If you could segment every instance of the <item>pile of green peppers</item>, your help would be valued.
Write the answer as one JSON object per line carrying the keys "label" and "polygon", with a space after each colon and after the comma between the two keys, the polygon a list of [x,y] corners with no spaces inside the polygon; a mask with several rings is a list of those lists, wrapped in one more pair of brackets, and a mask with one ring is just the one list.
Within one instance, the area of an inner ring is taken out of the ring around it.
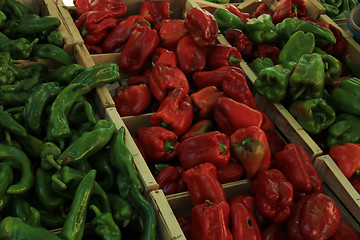
{"label": "pile of green peppers", "polygon": [[326,9],[326,13],[330,18],[335,19],[347,18],[350,11],[354,7],[359,4],[358,0],[318,0],[319,3]]}

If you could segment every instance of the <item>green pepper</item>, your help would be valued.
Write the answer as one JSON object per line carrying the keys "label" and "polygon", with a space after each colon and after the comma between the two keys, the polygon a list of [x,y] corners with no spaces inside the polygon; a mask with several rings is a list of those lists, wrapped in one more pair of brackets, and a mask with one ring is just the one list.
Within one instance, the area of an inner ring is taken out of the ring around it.
{"label": "green pepper", "polygon": [[21,239],[32,240],[60,240],[62,239],[53,233],[42,227],[38,227],[32,226],[24,222],[21,218],[15,217],[6,217],[1,221],[0,226],[0,239],[5,240]]}
{"label": "green pepper", "polygon": [[63,49],[55,45],[51,44],[36,44],[33,48],[32,52],[30,57],[35,60],[39,59],[40,58],[46,59],[50,59],[63,65],[69,65],[74,63],[74,62],[70,55]]}
{"label": "green pepper", "polygon": [[[100,184],[100,185],[106,192],[110,192],[113,188],[115,184],[115,174],[110,163],[109,158],[109,153],[107,149],[103,147],[103,149],[96,153],[88,159],[90,164],[92,168],[96,170],[99,177],[98,183]],[[110,202],[112,202],[111,199]]]}
{"label": "green pepper", "polygon": [[[15,76],[13,72],[12,72],[7,64],[2,64],[4,65],[0,65],[0,86],[3,85],[12,84],[15,80]],[[1,99],[0,101],[1,103]]]}
{"label": "green pepper", "polygon": [[272,67],[265,68],[259,72],[258,77],[254,82],[254,86],[257,92],[261,95],[265,96],[269,101],[279,102],[285,98],[287,92],[287,88],[290,76],[294,69],[296,64],[294,62],[290,62],[287,64],[281,65],[279,64]]}
{"label": "green pepper", "polygon": [[1,181],[0,190],[0,197],[4,197],[2,196],[7,193],[6,192],[7,189],[11,184],[14,178],[13,170],[12,169],[8,163],[4,162],[0,162],[0,183]]}
{"label": "green pepper", "polygon": [[224,4],[225,4],[229,3],[229,0],[205,0],[207,1],[215,3]]}
{"label": "green pepper", "polygon": [[277,41],[278,39],[278,34],[275,30],[275,25],[273,24],[271,16],[268,14],[263,14],[256,18],[250,18],[245,25],[245,30],[247,34],[247,36],[253,44],[258,45],[264,43],[273,43]]}
{"label": "green pepper", "polygon": [[345,59],[345,64],[346,66],[349,70],[351,74],[355,77],[360,78],[360,64],[356,62],[355,62],[348,57],[350,56],[346,56]]}
{"label": "green pepper", "polygon": [[357,0],[349,0],[349,4],[350,10],[359,4],[359,1]]}
{"label": "green pepper", "polygon": [[7,19],[6,15],[0,10],[0,30],[4,25],[4,24]]}
{"label": "green pepper", "polygon": [[255,74],[258,75],[262,69],[268,68],[269,67],[273,67],[274,65],[271,59],[269,58],[256,58],[251,62],[250,67]]}
{"label": "green pepper", "polygon": [[50,75],[50,81],[56,81],[61,85],[67,85],[80,73],[86,69],[82,66],[74,63],[75,64],[73,64],[62,66],[55,71]]}
{"label": "green pepper", "polygon": [[329,44],[334,44],[336,43],[336,39],[332,32],[328,28],[320,26],[315,23],[311,21],[302,21],[300,22],[302,23],[297,26],[296,31],[302,31],[305,33],[313,33],[315,37],[315,43],[317,46],[321,46]]}
{"label": "green pepper", "polygon": [[337,78],[341,75],[342,69],[342,65],[340,61],[336,58],[317,47],[315,47],[314,50],[314,52],[320,54],[325,65],[325,84],[332,84],[333,80]]}
{"label": "green pepper", "polygon": [[305,54],[309,54],[312,53],[315,46],[315,38],[313,34],[312,33],[308,33],[306,34],[302,31],[298,31],[291,35],[291,36],[284,46],[280,52],[278,59],[278,63],[283,64],[281,63],[286,63],[291,61],[297,63],[301,57]]}
{"label": "green pepper", "polygon": [[9,52],[11,56],[11,58],[16,59],[28,59],[32,50],[34,46],[39,40],[40,39],[36,38],[30,43],[26,38],[12,39],[10,39],[4,34],[0,32],[0,51],[5,52]]}
{"label": "green pepper", "polygon": [[296,101],[291,104],[289,108],[289,112],[294,116],[299,123],[305,130],[311,134],[318,134],[335,122],[336,117],[335,112],[326,102],[326,101],[321,98],[311,99],[300,101]]}
{"label": "green pepper", "polygon": [[14,82],[16,83],[9,85],[4,85],[0,86],[0,93],[11,93],[27,91],[31,89],[36,85],[37,85],[41,77],[40,72],[35,72],[33,76],[32,76],[28,79],[21,80],[17,81]]}
{"label": "green pepper", "polygon": [[22,17],[24,15],[29,14],[31,13],[30,9],[26,7],[23,3],[16,0],[6,0],[6,4],[4,6],[3,11],[9,19],[13,20],[14,19],[18,19]]}
{"label": "green pepper", "polygon": [[332,18],[338,15],[340,12],[339,8],[333,5],[325,3],[321,3],[321,5],[325,8],[326,12],[327,15],[331,18]]}
{"label": "green pepper", "polygon": [[341,113],[343,114],[339,114],[336,118],[336,122],[331,125],[328,130],[327,144],[329,148],[333,146],[334,145],[342,145],[348,142],[355,143],[360,143],[360,126],[359,128],[360,117],[351,114],[345,113]]}
{"label": "green pepper", "polygon": [[10,92],[0,93],[0,105],[2,105],[5,107],[12,107],[17,106],[24,105],[31,93],[31,91],[27,91],[25,92]]}
{"label": "green pepper", "polygon": [[315,98],[321,98],[324,85],[325,74],[324,76],[325,67],[320,55],[316,53],[312,53],[310,54],[304,54],[300,59],[295,67],[294,71],[289,80],[289,92],[293,100],[305,100]]}
{"label": "green pepper", "polygon": [[106,240],[120,240],[121,238],[121,233],[119,228],[116,224],[113,217],[112,213],[110,212],[103,213],[94,205],[90,205],[90,209],[94,212],[95,216],[90,223],[95,226],[95,233],[103,239]]}
{"label": "green pepper", "polygon": [[27,136],[27,132],[25,128],[20,124],[12,118],[12,116],[1,107],[0,108],[0,127],[5,130],[13,134],[21,137],[25,137]]}
{"label": "green pepper", "polygon": [[215,17],[219,30],[223,33],[228,29],[238,29],[243,31],[245,29],[245,25],[244,23],[239,17],[232,13],[228,10],[224,8],[217,8],[213,14],[214,18]]}
{"label": "green pepper", "polygon": [[64,225],[65,221],[65,217],[64,217],[59,213],[51,211],[46,210],[44,209],[40,209],[39,211],[41,219],[40,220],[42,225],[48,229],[55,229],[60,228]]}
{"label": "green pepper", "polygon": [[5,210],[5,213],[10,216],[17,217],[21,218],[24,222],[30,225],[35,226],[39,226],[40,224],[40,214],[37,209],[31,206],[26,200],[19,196],[14,196],[8,204]]}
{"label": "green pepper", "polygon": [[1,10],[5,7],[7,0],[0,0],[0,10],[3,11]]}
{"label": "green pepper", "polygon": [[61,32],[55,30],[55,31],[50,32],[48,36],[47,37],[47,43],[55,45],[61,48],[62,48],[64,44],[64,40],[62,35]]}
{"label": "green pepper", "polygon": [[284,46],[285,44],[295,32],[297,27],[297,26],[302,22],[294,18],[285,18],[283,21],[276,24],[275,29],[278,32],[279,36],[279,42],[280,46]]}
{"label": "green pepper", "polygon": [[335,108],[340,110],[343,112],[352,114],[360,116],[360,79],[358,78],[352,77],[354,78],[349,78],[343,81],[341,81],[338,88],[336,88],[331,92],[329,101]]}
{"label": "green pepper", "polygon": [[5,193],[4,195],[0,196],[0,211],[4,211],[2,210],[5,209],[5,208],[10,201],[12,197],[11,196],[10,194]]}
{"label": "green pepper", "polygon": [[96,120],[93,111],[93,107],[91,103],[83,96],[82,96],[78,98],[74,104],[74,105],[69,113],[68,118],[69,123],[73,126],[75,125],[79,125],[83,123],[90,122],[91,124],[95,124]]}
{"label": "green pepper", "polygon": [[130,222],[135,220],[137,216],[130,202],[126,199],[122,198],[119,194],[109,193],[108,194],[109,199],[111,206],[111,208],[114,219],[118,225],[119,223],[124,229]]}
{"label": "green pepper", "polygon": [[347,18],[349,14],[350,10],[350,1],[348,0],[343,0],[342,3],[342,4],[339,14],[336,14],[338,15],[331,17],[334,19]]}

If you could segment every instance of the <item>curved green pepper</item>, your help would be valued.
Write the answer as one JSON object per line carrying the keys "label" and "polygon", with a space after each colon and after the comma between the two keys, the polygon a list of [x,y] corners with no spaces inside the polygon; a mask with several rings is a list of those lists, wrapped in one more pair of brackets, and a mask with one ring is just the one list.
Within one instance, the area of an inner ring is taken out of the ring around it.
{"label": "curved green pepper", "polygon": [[60,85],[67,85],[80,73],[85,69],[84,67],[78,64],[75,63],[73,64],[62,66],[55,71],[50,75],[50,81],[54,81],[59,82]]}
{"label": "curved green pepper", "polygon": [[30,9],[25,6],[22,2],[14,0],[6,0],[6,2],[4,6],[3,11],[9,19],[13,20],[14,19],[18,19],[22,17],[24,15],[29,14],[31,13]]}
{"label": "curved green pepper", "polygon": [[302,31],[305,33],[313,33],[315,37],[315,43],[317,46],[321,46],[329,44],[334,44],[336,43],[336,39],[332,32],[327,28],[318,25],[311,21],[302,21],[300,22],[302,23],[297,26],[296,31]]}
{"label": "curved green pepper", "polygon": [[108,195],[111,206],[112,213],[115,220],[118,224],[125,228],[130,222],[135,220],[137,216],[130,202],[126,199],[122,198],[119,194],[109,193],[108,194]]}
{"label": "curved green pepper", "polygon": [[348,142],[355,143],[360,143],[360,126],[359,128],[360,117],[351,114],[343,113],[339,114],[336,118],[336,122],[331,125],[328,130],[327,144],[329,148],[333,146],[334,145],[342,145]]}
{"label": "curved green pepper", "polygon": [[14,196],[9,203],[6,208],[5,211],[8,215],[15,217],[19,217],[20,218],[26,223],[33,226],[39,226],[40,224],[40,214],[37,209],[36,209],[29,204],[26,200],[18,196]]}
{"label": "curved green pepper", "polygon": [[239,17],[232,13],[228,10],[224,8],[217,8],[213,14],[214,18],[215,17],[219,30],[223,33],[228,29],[238,29],[244,31],[245,27],[245,25],[244,23]]}
{"label": "curved green pepper", "polygon": [[70,125],[74,126],[75,125],[79,125],[83,123],[90,122],[91,124],[95,124],[96,120],[93,111],[93,107],[91,103],[83,96],[82,96],[77,99],[72,108],[68,116],[68,120],[70,124]]}
{"label": "curved green pepper", "polygon": [[40,58],[46,59],[50,59],[63,65],[69,65],[74,63],[74,62],[70,55],[63,49],[55,45],[51,44],[36,44],[33,48],[31,54],[31,58],[36,60]]}
{"label": "curved green pepper", "polygon": [[113,188],[115,184],[115,175],[109,160],[109,153],[107,149],[103,147],[103,149],[96,153],[88,159],[89,162],[92,168],[96,170],[99,177],[99,178],[98,182],[103,189],[107,192],[110,192]]}
{"label": "curved green pepper", "polygon": [[5,107],[11,107],[24,105],[29,97],[31,93],[31,89],[30,91],[22,92],[10,92],[0,93],[0,105],[2,105]]}
{"label": "curved green pepper", "polygon": [[4,85],[0,86],[0,93],[9,93],[13,92],[13,93],[17,92],[21,92],[31,90],[39,81],[41,77],[41,76],[40,72],[36,72],[28,79],[20,80],[11,85]]}
{"label": "curved green pepper", "polygon": [[4,111],[2,107],[0,107],[0,127],[8,131],[13,134],[18,136],[25,137],[27,136],[27,132],[25,128],[20,124],[12,118],[12,117],[8,112]]}
{"label": "curved green pepper", "polygon": [[258,45],[264,43],[273,43],[277,41],[278,39],[278,34],[275,30],[275,25],[273,24],[271,16],[268,14],[263,14],[256,18],[250,18],[246,24],[245,25],[245,30],[250,41],[256,45]]}
{"label": "curved green pepper", "polygon": [[47,37],[47,42],[50,44],[56,45],[57,46],[61,48],[62,48],[64,44],[64,40],[62,35],[61,32],[55,30],[55,31],[50,32],[48,36]]}
{"label": "curved green pepper", "polygon": [[111,240],[120,240],[121,238],[121,233],[119,228],[116,224],[113,217],[111,212],[102,213],[95,205],[90,205],[90,209],[94,212],[95,216],[90,223],[95,226],[95,232],[97,235],[102,237],[102,239]]}
{"label": "curved green pepper", "polygon": [[0,195],[1,197],[5,194],[7,189],[11,184],[14,178],[13,170],[12,169],[9,164],[8,164],[5,162],[0,162],[0,183],[1,181],[0,190]]}

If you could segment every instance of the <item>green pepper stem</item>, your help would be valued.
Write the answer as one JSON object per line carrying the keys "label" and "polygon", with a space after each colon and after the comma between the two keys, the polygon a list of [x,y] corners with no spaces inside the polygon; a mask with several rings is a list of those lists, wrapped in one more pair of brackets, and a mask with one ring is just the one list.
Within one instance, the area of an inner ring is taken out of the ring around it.
{"label": "green pepper stem", "polygon": [[71,11],[76,11],[77,9],[77,7],[75,6],[63,6],[63,8]]}
{"label": "green pepper stem", "polygon": [[174,142],[169,140],[166,140],[164,143],[164,151],[166,154],[170,154],[174,149],[176,149],[174,146]]}
{"label": "green pepper stem", "polygon": [[30,44],[29,47],[33,47],[39,40],[39,38],[35,38]]}
{"label": "green pepper stem", "polygon": [[67,185],[60,180],[56,175],[54,175],[51,177],[52,183],[53,183],[57,185],[61,190],[63,190],[67,189]]}
{"label": "green pepper stem", "polygon": [[252,141],[252,137],[248,136],[246,137],[242,140],[241,145],[242,146],[246,149],[248,150],[249,146]]}
{"label": "green pepper stem", "polygon": [[211,203],[210,200],[205,200],[205,201],[209,207],[210,205],[211,207]]}
{"label": "green pepper stem", "polygon": [[227,150],[227,146],[221,141],[219,142],[220,154],[225,154],[226,150]]}
{"label": "green pepper stem", "polygon": [[230,64],[232,66],[241,61],[241,59],[236,58],[234,54],[231,54],[228,59],[229,66]]}
{"label": "green pepper stem", "polygon": [[167,122],[162,121],[160,124],[160,126],[166,129],[171,131],[172,129],[171,124],[165,123]]}
{"label": "green pepper stem", "polygon": [[58,170],[62,169],[61,168],[61,166],[54,160],[54,156],[52,155],[47,155],[44,160],[52,166]]}
{"label": "green pepper stem", "polygon": [[86,28],[82,28],[81,34],[83,38],[84,37],[87,36],[89,33],[87,29]]}
{"label": "green pepper stem", "polygon": [[91,206],[90,204],[90,209],[94,212],[97,217],[101,216],[102,213],[101,212],[97,206],[92,204]]}

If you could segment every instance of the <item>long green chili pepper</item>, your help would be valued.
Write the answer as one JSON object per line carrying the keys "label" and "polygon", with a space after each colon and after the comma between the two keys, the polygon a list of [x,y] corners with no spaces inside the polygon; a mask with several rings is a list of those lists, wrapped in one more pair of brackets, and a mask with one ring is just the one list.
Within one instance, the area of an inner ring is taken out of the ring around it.
{"label": "long green chili pepper", "polygon": [[99,177],[99,180],[97,180],[100,185],[106,192],[110,192],[113,188],[115,185],[115,175],[114,170],[113,170],[109,160],[109,154],[108,149],[104,148],[89,158],[88,160],[92,168],[96,170]]}
{"label": "long green chili pepper", "polygon": [[59,68],[50,75],[50,81],[55,81],[59,82],[59,84],[63,85],[67,85],[80,73],[85,70],[85,67],[82,66],[74,63],[74,64],[67,65],[59,67]]}
{"label": "long green chili pepper", "polygon": [[109,193],[108,192],[108,197],[110,201],[112,213],[115,221],[124,228],[130,223],[130,222],[135,220],[137,216],[129,200],[122,198],[119,194]]}
{"label": "long green chili pepper", "polygon": [[82,96],[77,99],[68,116],[68,120],[70,124],[70,125],[74,125],[81,124],[87,122],[94,124],[96,123],[96,121],[93,110],[92,104],[83,96]]}
{"label": "long green chili pepper", "polygon": [[10,92],[0,93],[0,105],[2,105],[5,107],[11,107],[24,105],[29,97],[31,93],[31,89],[30,91],[18,92]]}
{"label": "long green chili pepper", "polygon": [[10,19],[17,19],[21,17],[26,14],[29,14],[31,11],[22,3],[18,1],[14,0],[6,0],[6,4],[4,6],[3,11],[7,16]]}
{"label": "long green chili pepper", "polygon": [[90,208],[95,214],[95,218],[92,219],[91,224],[95,226],[95,232],[98,236],[102,237],[103,240],[121,240],[121,233],[119,228],[115,222],[111,212],[102,213],[95,205],[91,205]]}
{"label": "long green chili pepper", "polygon": [[0,128],[2,128],[7,131],[17,136],[25,137],[27,136],[27,132],[26,130],[23,126],[13,119],[11,115],[7,112],[3,110],[4,109],[0,107]]}
{"label": "long green chili pepper", "polygon": [[0,195],[1,197],[5,194],[7,189],[11,184],[14,178],[13,170],[12,169],[8,163],[4,162],[0,162],[0,183],[1,181],[0,188]]}
{"label": "long green chili pepper", "polygon": [[33,226],[39,226],[40,224],[40,214],[37,209],[31,206],[26,200],[19,196],[14,196],[7,206],[5,210],[5,211],[8,215],[21,218],[24,222]]}
{"label": "long green chili pepper", "polygon": [[31,53],[31,58],[36,60],[40,58],[45,59],[50,59],[63,65],[70,65],[74,63],[74,62],[70,55],[63,49],[55,45],[51,44],[36,44],[33,48],[32,52]]}
{"label": "long green chili pepper", "polygon": [[18,92],[30,90],[32,88],[39,82],[40,78],[41,77],[40,72],[36,72],[33,76],[28,79],[20,80],[11,85],[4,85],[0,86],[0,92],[4,93],[7,92]]}

